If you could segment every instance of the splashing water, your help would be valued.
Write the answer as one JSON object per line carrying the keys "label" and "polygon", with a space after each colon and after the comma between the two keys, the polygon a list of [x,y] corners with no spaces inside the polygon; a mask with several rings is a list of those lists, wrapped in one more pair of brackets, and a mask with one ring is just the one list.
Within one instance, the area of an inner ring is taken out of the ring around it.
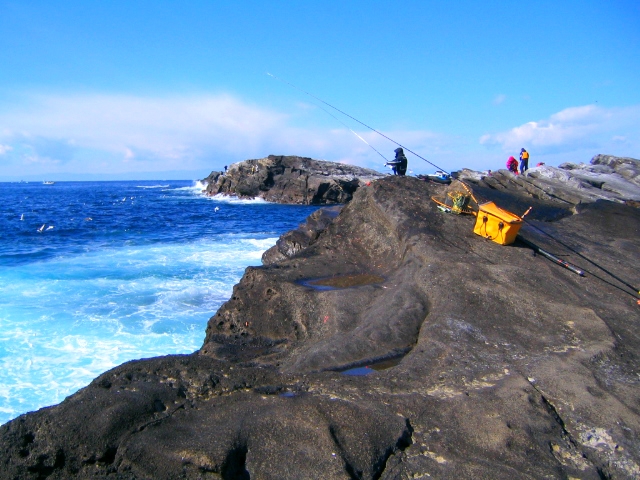
{"label": "splashing water", "polygon": [[[201,346],[208,318],[229,298],[234,284],[238,282],[247,266],[260,264],[261,254],[275,243],[278,236],[302,222],[316,208],[271,204],[264,202],[202,196],[202,183],[187,181],[138,182],[57,182],[52,186],[29,183],[1,184],[0,200],[5,207],[0,222],[0,424],[30,410],[59,402],[103,372],[128,360],[160,355],[192,352]],[[38,232],[42,224],[56,228]]]}

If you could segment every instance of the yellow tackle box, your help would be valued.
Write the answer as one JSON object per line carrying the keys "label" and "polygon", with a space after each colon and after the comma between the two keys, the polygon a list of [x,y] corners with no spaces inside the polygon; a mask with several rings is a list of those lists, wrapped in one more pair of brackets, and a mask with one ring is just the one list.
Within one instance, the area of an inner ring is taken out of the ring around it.
{"label": "yellow tackle box", "polygon": [[500,208],[493,202],[488,202],[478,205],[479,211],[478,211],[474,229],[474,233],[502,245],[513,244],[523,222],[522,218],[512,213]]}

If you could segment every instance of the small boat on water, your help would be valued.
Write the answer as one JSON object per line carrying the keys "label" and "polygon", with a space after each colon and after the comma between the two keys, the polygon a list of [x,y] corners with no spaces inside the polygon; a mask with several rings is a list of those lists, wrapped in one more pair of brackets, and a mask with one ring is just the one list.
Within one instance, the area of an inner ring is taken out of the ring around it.
{"label": "small boat on water", "polygon": [[46,185],[53,185],[56,183],[53,181],[43,181],[43,184]]}

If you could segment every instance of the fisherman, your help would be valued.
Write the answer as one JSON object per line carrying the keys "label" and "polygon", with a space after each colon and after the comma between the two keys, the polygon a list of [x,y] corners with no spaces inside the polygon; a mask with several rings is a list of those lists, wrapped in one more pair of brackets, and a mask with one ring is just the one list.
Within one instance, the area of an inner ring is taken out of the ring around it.
{"label": "fisherman", "polygon": [[512,156],[510,156],[506,163],[507,169],[515,175],[519,174],[518,173],[518,161]]}
{"label": "fisherman", "polygon": [[520,173],[523,174],[528,168],[529,153],[523,148],[522,147],[520,154]]}
{"label": "fisherman", "polygon": [[394,175],[404,176],[406,173],[408,161],[404,154],[403,149],[399,147],[399,148],[395,149],[395,159],[391,161],[386,163],[386,165],[391,165]]}

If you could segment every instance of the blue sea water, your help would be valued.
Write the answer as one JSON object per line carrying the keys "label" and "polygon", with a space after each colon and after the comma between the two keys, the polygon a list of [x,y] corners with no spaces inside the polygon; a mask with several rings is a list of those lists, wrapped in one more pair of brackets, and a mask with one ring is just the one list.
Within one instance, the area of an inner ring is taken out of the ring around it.
{"label": "blue sea water", "polygon": [[203,196],[203,184],[190,181],[128,181],[124,182],[57,182],[53,185],[38,183],[0,183],[0,425],[28,411],[56,403],[86,385],[99,374],[128,360],[168,354],[193,352],[201,346],[209,317],[226,301],[248,265],[261,265],[261,254],[274,244],[280,234],[298,226],[316,207],[280,205],[263,202]]}

